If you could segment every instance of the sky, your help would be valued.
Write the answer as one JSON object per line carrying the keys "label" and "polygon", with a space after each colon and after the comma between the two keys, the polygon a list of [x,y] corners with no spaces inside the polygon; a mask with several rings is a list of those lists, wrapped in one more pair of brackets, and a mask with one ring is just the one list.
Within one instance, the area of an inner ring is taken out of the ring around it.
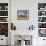
{"label": "sky", "polygon": [[19,16],[21,14],[27,14],[29,12],[25,11],[20,11],[18,12]]}

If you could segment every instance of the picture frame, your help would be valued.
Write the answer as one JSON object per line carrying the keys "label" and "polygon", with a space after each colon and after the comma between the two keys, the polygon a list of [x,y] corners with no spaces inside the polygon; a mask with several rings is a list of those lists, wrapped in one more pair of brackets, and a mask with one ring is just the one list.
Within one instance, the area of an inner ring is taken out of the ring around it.
{"label": "picture frame", "polygon": [[20,20],[29,20],[29,10],[17,10],[17,19]]}

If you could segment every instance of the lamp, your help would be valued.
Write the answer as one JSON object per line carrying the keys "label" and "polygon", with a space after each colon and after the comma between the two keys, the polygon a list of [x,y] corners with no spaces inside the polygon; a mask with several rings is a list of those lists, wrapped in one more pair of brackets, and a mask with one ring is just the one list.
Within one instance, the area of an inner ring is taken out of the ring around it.
{"label": "lamp", "polygon": [[19,35],[22,40],[21,41],[21,46],[25,46],[25,40],[29,39],[29,34],[28,36],[26,35]]}

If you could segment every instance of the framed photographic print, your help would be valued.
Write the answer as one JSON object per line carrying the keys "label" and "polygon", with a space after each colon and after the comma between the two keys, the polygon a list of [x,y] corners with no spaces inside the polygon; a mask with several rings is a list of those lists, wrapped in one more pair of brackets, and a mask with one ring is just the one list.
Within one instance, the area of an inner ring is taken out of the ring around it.
{"label": "framed photographic print", "polygon": [[17,19],[20,20],[29,20],[29,10],[17,10]]}

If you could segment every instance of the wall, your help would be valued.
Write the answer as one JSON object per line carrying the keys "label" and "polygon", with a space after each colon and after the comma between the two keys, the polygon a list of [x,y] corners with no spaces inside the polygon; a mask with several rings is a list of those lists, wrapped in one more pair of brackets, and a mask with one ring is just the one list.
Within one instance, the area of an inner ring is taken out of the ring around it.
{"label": "wall", "polygon": [[[18,32],[20,32],[19,35],[22,32],[24,33],[24,31],[27,31],[30,25],[31,26],[33,24],[35,26],[35,30],[32,31],[33,33],[32,34],[33,34],[33,38],[32,38],[32,41],[33,43],[32,44],[33,44],[33,46],[44,46],[44,44],[43,44],[43,38],[40,37],[38,37],[38,29],[37,28],[38,27],[38,18],[37,17],[38,17],[38,3],[45,3],[46,2],[46,0],[11,0],[11,22],[14,23],[14,25],[16,25],[16,28],[17,29],[16,32],[18,33]],[[29,20],[17,20],[17,10],[20,10],[21,9],[29,10]],[[22,31],[22,30],[24,30]],[[20,31],[21,30],[21,31]],[[26,33],[26,32],[25,32]],[[41,45],[42,44],[42,45]]]}
{"label": "wall", "polygon": [[[36,26],[36,24],[34,24],[36,22],[37,24],[36,20],[37,22],[37,15],[36,17],[37,13],[36,14],[37,10],[37,2],[31,0],[30,2],[30,0],[24,1],[26,0],[21,1],[23,0],[12,0],[11,3],[11,22],[13,22],[16,26],[17,30],[28,30],[29,26],[31,26],[33,24]],[[29,20],[17,20],[17,10],[20,10],[20,9],[24,10],[22,9],[29,10]],[[36,18],[36,19],[35,20],[35,18]]]}

